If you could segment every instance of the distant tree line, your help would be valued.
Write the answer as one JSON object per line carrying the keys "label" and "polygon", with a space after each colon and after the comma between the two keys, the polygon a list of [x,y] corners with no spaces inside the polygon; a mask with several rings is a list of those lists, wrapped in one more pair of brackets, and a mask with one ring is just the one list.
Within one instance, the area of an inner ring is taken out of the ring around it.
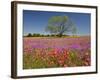
{"label": "distant tree line", "polygon": [[[59,35],[57,34],[43,34],[35,33],[31,34],[33,33],[29,33],[25,36],[23,37],[59,37]],[[65,36],[70,36],[68,35],[63,34],[62,36],[64,37]]]}

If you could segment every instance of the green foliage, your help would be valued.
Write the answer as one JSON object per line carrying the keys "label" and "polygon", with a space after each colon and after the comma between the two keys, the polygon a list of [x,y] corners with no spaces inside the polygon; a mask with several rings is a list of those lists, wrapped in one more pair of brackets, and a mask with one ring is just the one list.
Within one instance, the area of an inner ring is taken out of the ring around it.
{"label": "green foliage", "polygon": [[75,53],[75,51],[71,51],[73,52],[70,52],[69,57],[69,62],[70,60],[69,65],[69,66],[73,66],[71,65],[76,66],[82,66],[83,62],[77,55],[79,53]]}
{"label": "green foliage", "polygon": [[67,32],[70,32],[75,33],[76,32],[76,28],[73,23],[69,18],[68,16],[54,16],[50,18],[48,22],[48,24],[46,28],[46,31],[50,32],[52,35],[52,33],[58,35],[60,37],[62,37],[63,34]]}
{"label": "green foliage", "polygon": [[[52,35],[48,34],[44,35],[44,34],[35,33],[33,34],[29,33],[26,37],[59,37],[59,34],[50,34]],[[68,35],[62,34],[64,35],[61,36],[66,37],[70,35]]]}
{"label": "green foliage", "polygon": [[35,37],[40,37],[42,35],[34,33],[32,36]]}
{"label": "green foliage", "polygon": [[32,34],[30,33],[26,36],[28,37],[32,37]]}
{"label": "green foliage", "polygon": [[38,57],[37,59],[37,57],[33,57],[33,54],[24,54],[23,62],[24,60],[23,65],[23,69],[24,69],[28,68],[26,69],[39,68],[44,68],[45,67],[44,63],[42,59]]}

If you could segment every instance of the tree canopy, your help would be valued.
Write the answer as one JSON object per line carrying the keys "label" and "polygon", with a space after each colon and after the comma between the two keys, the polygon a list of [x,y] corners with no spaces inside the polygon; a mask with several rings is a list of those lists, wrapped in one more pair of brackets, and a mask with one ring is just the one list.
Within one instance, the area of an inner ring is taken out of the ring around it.
{"label": "tree canopy", "polygon": [[74,23],[72,22],[68,16],[54,16],[52,17],[48,20],[48,24],[46,28],[46,31],[50,32],[51,34],[55,34],[59,36],[60,37],[62,37],[63,34],[67,32],[71,32],[71,33],[75,34],[77,30]]}

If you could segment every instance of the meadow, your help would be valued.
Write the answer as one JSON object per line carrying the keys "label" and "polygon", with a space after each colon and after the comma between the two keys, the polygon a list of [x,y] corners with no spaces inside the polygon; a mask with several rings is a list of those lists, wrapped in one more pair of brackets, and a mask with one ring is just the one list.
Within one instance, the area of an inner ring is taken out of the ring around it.
{"label": "meadow", "polygon": [[42,68],[53,68],[58,67],[56,68],[61,67],[75,67],[90,66],[91,64],[91,43],[90,36],[82,36],[78,37],[61,37],[63,38],[55,37],[24,37],[23,42],[23,69],[27,69]]}

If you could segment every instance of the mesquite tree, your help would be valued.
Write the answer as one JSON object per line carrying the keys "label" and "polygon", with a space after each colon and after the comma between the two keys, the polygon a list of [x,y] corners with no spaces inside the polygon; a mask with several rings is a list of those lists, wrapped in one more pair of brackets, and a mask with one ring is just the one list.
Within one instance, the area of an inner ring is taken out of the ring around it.
{"label": "mesquite tree", "polygon": [[48,20],[48,24],[46,28],[46,31],[50,32],[51,34],[55,34],[59,36],[60,37],[62,37],[64,33],[69,32],[73,33],[74,35],[76,32],[76,28],[72,21],[70,20],[68,16],[54,16],[52,17]]}

